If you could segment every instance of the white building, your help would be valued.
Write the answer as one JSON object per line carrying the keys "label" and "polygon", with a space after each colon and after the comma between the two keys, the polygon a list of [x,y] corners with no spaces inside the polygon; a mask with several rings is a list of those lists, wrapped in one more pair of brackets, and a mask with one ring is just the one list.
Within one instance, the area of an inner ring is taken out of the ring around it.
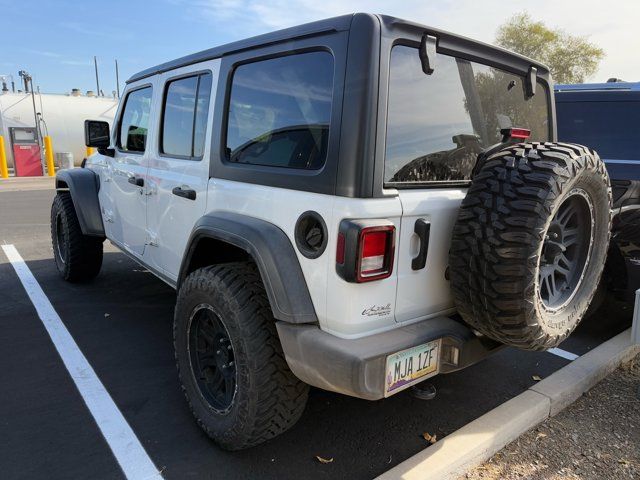
{"label": "white building", "polygon": [[[69,152],[73,154],[75,164],[79,165],[86,155],[86,148],[84,142],[84,119],[108,121],[111,126],[117,107],[117,99],[93,96],[90,91],[88,95],[82,95],[75,90],[70,94],[35,94],[36,111],[42,115],[41,127],[44,135],[49,135],[52,139],[54,154],[60,152]],[[32,97],[30,93],[18,93],[6,92],[0,94],[0,135],[4,136],[6,153],[9,167],[13,167],[13,156],[9,131],[9,127],[35,127],[35,122]]]}

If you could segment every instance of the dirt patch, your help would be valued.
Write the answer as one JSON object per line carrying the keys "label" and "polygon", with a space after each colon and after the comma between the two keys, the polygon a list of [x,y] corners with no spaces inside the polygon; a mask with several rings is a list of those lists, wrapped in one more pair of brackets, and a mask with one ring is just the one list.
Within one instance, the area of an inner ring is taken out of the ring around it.
{"label": "dirt patch", "polygon": [[472,470],[462,478],[478,480],[543,479],[548,480],[635,479],[640,478],[640,354],[631,361],[623,365],[572,405],[558,415],[549,419],[507,446],[482,465]]}

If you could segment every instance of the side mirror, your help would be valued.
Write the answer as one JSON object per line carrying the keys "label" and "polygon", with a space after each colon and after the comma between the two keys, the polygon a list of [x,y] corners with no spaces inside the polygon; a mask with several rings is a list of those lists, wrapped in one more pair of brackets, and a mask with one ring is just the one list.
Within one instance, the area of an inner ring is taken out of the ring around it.
{"label": "side mirror", "polygon": [[110,145],[110,137],[109,124],[105,121],[85,120],[84,125],[85,141],[86,147],[94,147],[100,149],[108,149]]}

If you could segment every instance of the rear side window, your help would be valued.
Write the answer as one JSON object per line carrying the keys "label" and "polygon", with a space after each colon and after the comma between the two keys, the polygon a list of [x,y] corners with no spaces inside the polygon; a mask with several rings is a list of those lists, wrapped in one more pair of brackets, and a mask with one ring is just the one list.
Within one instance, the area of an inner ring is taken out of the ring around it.
{"label": "rear side window", "polygon": [[194,158],[201,157],[203,153],[211,86],[211,75],[207,73],[200,75],[182,78],[167,82],[166,90],[163,108],[160,148],[161,153],[172,156]]}
{"label": "rear side window", "polygon": [[226,134],[226,150],[228,162],[303,169],[319,169],[324,165],[327,150],[332,101],[334,61],[331,53],[319,51],[292,55],[246,64],[237,67],[233,75],[229,104]]}
{"label": "rear side window", "polygon": [[519,76],[477,63],[449,56],[438,54],[434,73],[428,76],[423,73],[417,48],[396,45],[392,50],[391,59],[385,166],[385,179],[386,183],[457,181],[469,180],[478,155],[481,150],[501,141],[500,129],[511,127],[521,127],[531,129],[531,140],[545,141],[549,139],[548,92],[540,84],[534,97],[527,98],[525,94],[524,79]]}
{"label": "rear side window", "polygon": [[595,149],[601,157],[608,159],[640,160],[640,152],[638,148],[638,132],[640,132],[640,101],[614,102],[595,102],[557,102],[556,106],[558,121],[558,137],[560,141],[583,144]]}
{"label": "rear side window", "polygon": [[117,140],[118,147],[123,151],[128,152],[144,152],[145,150],[148,131],[152,94],[152,87],[145,87],[130,92],[126,97]]}

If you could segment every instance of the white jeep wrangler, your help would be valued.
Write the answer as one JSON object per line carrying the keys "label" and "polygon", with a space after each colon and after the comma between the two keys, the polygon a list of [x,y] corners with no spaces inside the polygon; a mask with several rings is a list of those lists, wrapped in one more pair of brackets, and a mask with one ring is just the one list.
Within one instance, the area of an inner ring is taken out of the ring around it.
{"label": "white jeep wrangler", "polygon": [[174,322],[175,355],[184,393],[200,426],[225,449],[242,449],[267,440],[292,427],[304,411],[309,385],[369,400],[385,398],[439,373],[447,373],[469,366],[505,344],[538,351],[557,345],[576,327],[591,301],[603,269],[610,232],[611,193],[606,169],[596,153],[582,146],[556,143],[553,95],[548,68],[522,56],[435,29],[386,16],[356,14],[321,21],[210,49],[142,71],[129,79],[111,133],[106,122],[85,122],[86,145],[99,148],[80,169],[59,171],[51,219],[55,265],[67,281],[93,279],[101,268],[103,240],[108,240],[178,291]]}

